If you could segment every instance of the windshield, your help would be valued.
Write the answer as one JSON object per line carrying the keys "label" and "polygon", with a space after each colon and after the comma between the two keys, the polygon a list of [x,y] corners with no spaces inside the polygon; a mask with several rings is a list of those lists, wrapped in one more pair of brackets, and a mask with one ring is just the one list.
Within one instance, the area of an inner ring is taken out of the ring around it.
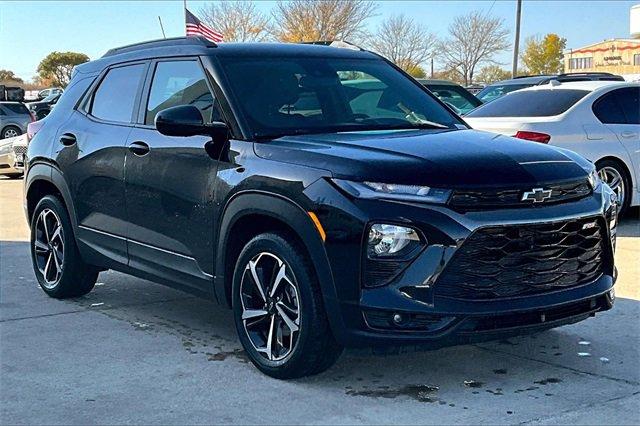
{"label": "windshield", "polygon": [[533,84],[497,84],[488,86],[478,93],[477,96],[483,103],[486,103],[496,99],[508,93],[525,88],[533,86]]}
{"label": "windshield", "polygon": [[468,117],[542,117],[559,115],[566,111],[577,102],[589,93],[587,90],[566,89],[556,90],[551,89],[549,90],[528,90],[515,92],[480,107],[468,114]]}
{"label": "windshield", "polygon": [[56,93],[52,93],[42,100],[42,102],[50,102],[54,100],[58,97],[58,94]]}
{"label": "windshield", "polygon": [[456,129],[455,125],[463,123],[427,93],[419,89],[414,82],[383,61],[375,59],[358,59],[294,57],[267,58],[261,57],[244,57],[240,58],[220,58],[239,108],[247,121],[255,138],[271,138],[285,135],[350,131],[425,128],[443,128]]}
{"label": "windshield", "polygon": [[462,114],[466,114],[483,103],[465,89],[462,87],[455,85],[429,84],[428,83],[424,85],[442,101],[452,106]]}

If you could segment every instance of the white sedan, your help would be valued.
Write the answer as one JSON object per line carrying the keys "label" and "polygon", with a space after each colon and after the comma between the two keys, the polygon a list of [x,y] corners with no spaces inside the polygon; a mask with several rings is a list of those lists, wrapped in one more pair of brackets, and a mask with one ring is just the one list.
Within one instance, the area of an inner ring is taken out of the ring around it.
{"label": "white sedan", "polygon": [[556,146],[574,151],[595,163],[601,177],[618,195],[622,213],[630,206],[640,205],[640,83],[596,81],[561,83],[553,81],[549,84],[515,91],[477,108],[463,118],[474,128]]}

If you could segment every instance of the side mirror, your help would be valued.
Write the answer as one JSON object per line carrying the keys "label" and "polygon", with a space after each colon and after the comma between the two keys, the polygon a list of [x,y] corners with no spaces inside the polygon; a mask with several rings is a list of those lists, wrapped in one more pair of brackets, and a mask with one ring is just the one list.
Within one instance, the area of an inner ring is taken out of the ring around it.
{"label": "side mirror", "polygon": [[200,110],[194,106],[190,105],[182,105],[165,109],[159,112],[155,118],[155,128],[162,134],[168,136],[176,136],[185,137],[199,135],[204,135],[211,136],[215,143],[227,142],[229,130],[226,124],[221,122],[214,122],[210,124],[205,124]]}

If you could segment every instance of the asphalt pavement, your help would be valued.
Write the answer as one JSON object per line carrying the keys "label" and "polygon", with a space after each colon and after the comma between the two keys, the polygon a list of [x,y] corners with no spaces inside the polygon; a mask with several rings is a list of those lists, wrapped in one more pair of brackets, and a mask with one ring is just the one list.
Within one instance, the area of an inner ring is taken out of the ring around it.
{"label": "asphalt pavement", "polygon": [[231,312],[214,304],[150,282],[110,271],[100,274],[96,288],[88,295],[74,300],[57,301],[46,296],[37,285],[29,260],[28,232],[22,208],[22,181],[0,180],[0,424],[197,424],[201,423],[322,424],[384,424],[521,423],[640,424],[640,222],[637,209],[621,223],[616,259],[619,273],[614,309],[580,323],[533,335],[489,343],[454,347],[433,351],[381,356],[364,351],[347,351],[333,368],[318,376],[291,381],[278,381],[261,374],[247,360],[236,337]]}

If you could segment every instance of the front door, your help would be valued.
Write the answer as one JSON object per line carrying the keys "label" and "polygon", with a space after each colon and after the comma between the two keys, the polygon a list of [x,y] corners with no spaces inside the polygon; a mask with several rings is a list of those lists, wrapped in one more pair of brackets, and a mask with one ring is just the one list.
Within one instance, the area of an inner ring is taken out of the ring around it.
{"label": "front door", "polygon": [[200,62],[197,58],[159,61],[152,64],[147,85],[147,98],[141,106],[140,123],[129,135],[127,143],[125,178],[125,189],[128,218],[128,237],[129,266],[159,279],[208,292],[212,292],[213,259],[214,255],[213,232],[217,211],[214,201],[214,190],[218,161],[208,155],[205,146],[211,139],[205,136],[177,137],[164,136],[155,129],[154,120],[157,113],[166,108],[181,105],[193,105],[199,108],[206,122],[211,122],[212,116],[218,119],[213,95]]}

